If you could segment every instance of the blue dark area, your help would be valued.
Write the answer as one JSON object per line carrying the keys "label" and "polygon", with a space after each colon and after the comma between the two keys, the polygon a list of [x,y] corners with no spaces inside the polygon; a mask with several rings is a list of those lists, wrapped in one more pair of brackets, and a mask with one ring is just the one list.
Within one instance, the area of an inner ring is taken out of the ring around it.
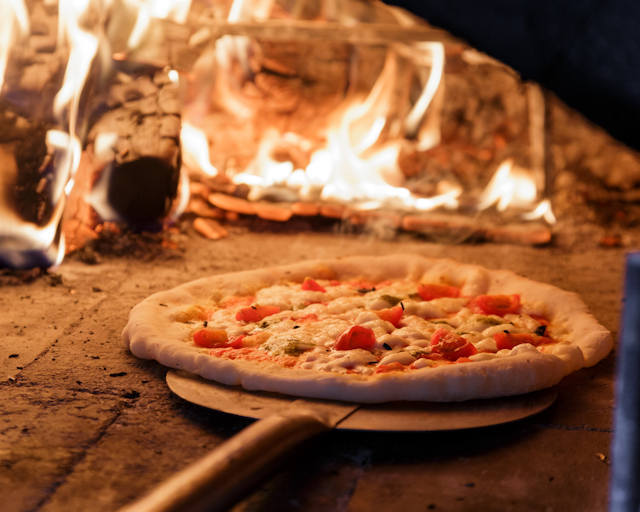
{"label": "blue dark area", "polygon": [[447,2],[432,0],[391,0],[387,2],[403,7],[426,20],[433,25],[443,28],[480,50],[510,65],[526,79],[535,80],[554,92],[567,103],[626,144],[640,150],[640,37],[640,0],[491,0],[483,2],[472,0],[454,0]]}

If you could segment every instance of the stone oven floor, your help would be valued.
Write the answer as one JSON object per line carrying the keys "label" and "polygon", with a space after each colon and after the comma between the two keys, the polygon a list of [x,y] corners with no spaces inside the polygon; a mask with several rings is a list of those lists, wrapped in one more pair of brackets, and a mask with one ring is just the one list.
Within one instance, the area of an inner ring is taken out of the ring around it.
{"label": "stone oven floor", "polygon": [[[241,233],[213,242],[191,236],[184,243],[184,250],[148,259],[104,257],[99,264],[89,265],[70,258],[52,274],[29,283],[0,287],[0,366],[2,405],[0,412],[0,486],[4,511],[110,511],[126,504],[243,428],[248,421],[192,405],[174,396],[164,382],[165,369],[155,362],[137,360],[125,350],[119,336],[131,307],[151,293],[210,274],[318,258],[360,254],[416,253],[503,268],[580,293],[598,319],[617,335],[620,314],[624,257],[623,250],[598,248],[579,253],[559,249],[498,245],[441,245],[404,237],[389,241],[332,233]],[[457,432],[412,434],[333,432],[316,438],[302,448],[262,486],[234,508],[234,512],[278,510],[322,511],[505,510],[606,510],[612,429],[614,354],[593,368],[582,370],[561,382],[558,401],[548,410],[532,418],[502,426]]]}

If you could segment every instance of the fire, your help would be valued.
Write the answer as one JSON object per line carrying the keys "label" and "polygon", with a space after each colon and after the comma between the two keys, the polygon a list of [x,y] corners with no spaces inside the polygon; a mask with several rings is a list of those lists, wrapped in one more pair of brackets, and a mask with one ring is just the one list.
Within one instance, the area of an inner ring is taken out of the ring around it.
{"label": "fire", "polygon": [[127,43],[128,49],[135,49],[140,46],[151,25],[152,19],[169,20],[179,23],[184,23],[187,17],[191,4],[191,0],[125,0],[125,6],[136,14],[135,22],[129,36]]}
{"label": "fire", "polygon": [[530,212],[522,215],[522,218],[526,220],[534,220],[542,218],[549,224],[556,224],[556,218],[552,210],[551,204],[549,199],[544,199]]}
{"label": "fire", "polygon": [[[461,189],[451,186],[434,198],[416,197],[404,185],[405,178],[398,165],[398,156],[406,139],[414,139],[420,149],[427,149],[439,141],[439,129],[424,122],[441,82],[444,63],[444,51],[441,43],[424,43],[411,48],[399,45],[389,47],[381,72],[367,95],[363,97],[348,96],[335,111],[334,119],[324,134],[325,144],[320,146],[303,136],[293,132],[280,132],[274,128],[264,131],[253,160],[242,171],[227,169],[235,183],[251,186],[250,199],[258,199],[275,187],[281,190],[287,188],[297,192],[299,199],[312,200],[318,199],[354,203],[363,208],[386,206],[408,209],[427,210],[439,207],[456,208]],[[215,65],[221,70],[216,77],[216,102],[235,116],[250,120],[254,114],[229,81],[233,62],[244,66],[250,40],[242,36],[223,36],[215,44]],[[199,109],[187,107],[187,122],[182,132],[182,141],[186,165],[210,175],[219,173],[209,160],[209,149],[204,132],[196,128]],[[409,55],[418,60],[419,65],[430,71],[422,78],[422,91],[410,107],[402,122],[398,123],[396,111],[400,61]],[[290,161],[281,161],[273,156],[282,145],[295,148],[299,153],[310,155],[305,168],[297,167]],[[228,19],[233,22],[246,17],[241,3],[234,3]],[[208,56],[199,63],[204,67],[211,68],[214,62],[207,59],[208,67],[203,65]],[[189,122],[189,113],[197,110],[193,122]]]}
{"label": "fire", "polygon": [[[412,144],[416,151],[425,151],[440,142],[439,115],[428,117],[428,111],[437,107],[442,98],[444,61],[444,46],[436,41],[389,44],[382,69],[368,94],[363,97],[347,96],[336,109],[323,138],[325,142],[321,145],[300,134],[271,128],[263,132],[252,160],[243,168],[237,169],[232,165],[223,171],[234,183],[249,185],[249,200],[259,200],[266,197],[279,197],[283,200],[327,201],[347,203],[352,207],[363,210],[384,207],[407,210],[427,211],[442,208],[453,210],[458,209],[463,190],[457,183],[444,181],[437,186],[435,195],[428,197],[415,196],[405,185],[405,178],[399,167],[398,158],[403,145]],[[524,211],[522,218],[526,220],[542,218],[549,223],[556,222],[549,201],[545,200],[538,204],[540,176],[507,160],[500,165],[483,192],[474,199],[464,201],[467,206],[478,211],[495,206],[501,213],[509,208]],[[232,115],[251,123],[255,113],[242,96],[241,87],[234,83],[234,62],[242,70],[248,65],[250,38],[243,36],[223,36],[216,41],[214,53],[204,57],[199,64],[208,69],[217,69],[215,96],[217,104]],[[191,115],[188,106],[187,117],[193,119],[182,131],[184,156],[187,166],[209,175],[217,175],[220,171],[211,163],[206,133],[197,127],[207,105],[194,101],[198,115]],[[408,59],[416,69],[421,82],[421,91],[399,122],[397,118],[397,96],[401,59]],[[227,21],[245,21],[250,18],[244,2],[235,1]],[[296,149],[295,153],[308,155],[307,163],[303,165],[277,156],[283,147]],[[255,14],[259,19],[266,12]],[[247,74],[241,80],[251,80]]]}
{"label": "fire", "polygon": [[[508,159],[501,164],[482,193],[478,206],[481,210],[489,208],[495,204],[498,211],[505,211],[508,207],[529,208],[533,206],[539,195],[532,172],[527,169],[516,166],[512,160]],[[556,223],[556,219],[552,211],[549,199],[544,199],[530,212],[522,214],[522,218],[526,220],[533,220],[542,218],[550,224]]]}
{"label": "fire", "polygon": [[[47,167],[49,187],[47,200],[52,206],[52,211],[42,226],[24,220],[5,204],[0,205],[0,217],[2,228],[0,235],[3,247],[2,260],[8,260],[10,265],[18,267],[35,264],[28,255],[39,252],[37,264],[54,264],[60,261],[64,252],[64,240],[60,227],[66,196],[73,186],[73,176],[79,164],[81,152],[81,144],[78,132],[78,112],[80,99],[92,61],[97,51],[97,39],[84,24],[86,14],[94,5],[88,0],[60,0],[58,4],[58,33],[57,46],[59,51],[67,53],[68,58],[62,84],[53,101],[53,115],[57,121],[57,126],[47,132],[45,142],[50,163]],[[19,36],[25,36],[30,31],[28,14],[24,2],[3,0],[0,4],[0,86],[3,82],[9,55],[19,41]],[[6,163],[16,160],[12,157],[4,159],[3,176],[17,176],[21,170],[16,167],[13,173]],[[17,26],[19,34],[14,31]]]}
{"label": "fire", "polygon": [[520,207],[531,205],[536,198],[537,194],[534,182],[530,179],[526,170],[515,166],[512,160],[506,160],[499,167],[480,197],[479,206],[480,209],[486,209],[496,204],[498,211],[504,211],[507,207],[512,206]]}
{"label": "fire", "polygon": [[[441,43],[431,42],[415,43],[413,47],[420,51],[416,53],[421,62],[425,65],[430,66],[430,72],[422,93],[405,119],[405,130],[407,134],[415,135],[418,131],[428,108],[432,103],[439,90],[442,90],[441,84],[444,70],[444,47]],[[440,132],[438,128],[433,128],[420,135],[418,149],[425,150],[436,145],[440,140]],[[433,119],[438,119],[435,115]]]}
{"label": "fire", "polygon": [[190,169],[202,171],[205,175],[214,176],[218,174],[217,168],[210,163],[209,150],[209,144],[206,135],[201,131],[187,122],[183,122],[181,130],[181,144],[185,166]]}
{"label": "fire", "polygon": [[[287,201],[326,201],[342,203],[359,210],[386,208],[408,211],[428,211],[440,208],[457,210],[461,203],[478,211],[493,207],[502,212],[509,208],[524,211],[522,218],[556,222],[548,200],[540,201],[540,180],[533,179],[532,172],[508,160],[501,164],[481,195],[470,202],[456,181],[440,181],[430,198],[412,193],[398,161],[405,150],[426,151],[440,142],[439,110],[443,95],[444,44],[432,41],[386,41],[383,45],[376,41],[384,50],[379,53],[378,64],[363,71],[380,70],[375,80],[355,79],[349,74],[344,91],[338,90],[332,114],[323,114],[321,129],[312,134],[297,133],[285,123],[264,130],[251,143],[257,148],[254,155],[239,162],[216,159],[204,128],[211,98],[201,94],[183,109],[180,137],[183,166],[180,175],[179,197],[171,213],[174,217],[184,210],[189,199],[189,179],[187,170],[211,177],[226,175],[235,183],[250,186],[249,199],[257,200],[280,195]],[[60,261],[65,249],[60,224],[67,198],[74,186],[74,176],[80,164],[86,123],[80,108],[90,76],[100,72],[103,79],[113,61],[142,58],[158,41],[158,19],[184,24],[191,10],[191,0],[48,0],[58,6],[57,52],[67,55],[62,82],[53,100],[52,118],[54,126],[46,134],[51,190],[52,213],[46,224],[38,227],[22,220],[4,204],[0,204],[0,239],[13,265],[24,265],[17,254],[35,249],[46,253],[50,262]],[[183,77],[204,74],[212,84],[216,107],[244,123],[255,123],[262,113],[256,106],[261,90],[255,76],[261,71],[261,37],[233,31],[216,39],[187,75],[171,68],[167,78],[177,86]],[[29,13],[24,0],[0,0],[0,93],[5,87],[5,74],[12,53],[30,33]],[[113,219],[115,214],[105,197],[110,174],[108,163],[114,162],[119,134],[111,132],[97,134],[93,144],[95,161],[105,163],[105,170],[86,199],[103,219]],[[274,10],[284,17],[283,7],[270,0],[234,0],[226,17],[227,24],[250,24],[269,18]],[[10,187],[15,160],[0,157],[8,171],[0,173],[0,185]],[[266,68],[279,86],[291,77],[286,64],[280,78],[277,63],[275,69]],[[294,1],[288,21],[294,26],[303,5]],[[321,14],[330,22],[337,16],[330,7]],[[101,58],[100,66],[93,66],[97,55]],[[289,89],[275,92],[284,98]],[[356,52],[349,61],[361,58]],[[313,26],[306,22],[305,31]]]}

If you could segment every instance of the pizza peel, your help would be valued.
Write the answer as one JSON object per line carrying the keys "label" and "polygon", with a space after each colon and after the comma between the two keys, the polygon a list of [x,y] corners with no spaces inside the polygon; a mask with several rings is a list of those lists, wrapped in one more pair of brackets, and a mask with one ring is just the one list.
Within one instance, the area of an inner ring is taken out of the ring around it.
{"label": "pizza peel", "polygon": [[258,420],[185,469],[176,474],[139,500],[123,508],[120,512],[215,511],[229,507],[273,468],[273,464],[305,440],[317,434],[334,429],[375,431],[420,432],[467,429],[501,424],[525,418],[538,413],[549,407],[557,398],[557,389],[551,388],[519,396],[448,403],[402,402],[379,404],[358,404],[325,400],[305,399],[270,393],[246,391],[240,388],[221,385],[188,373],[171,370],[167,374],[167,384],[174,393],[187,401],[218,411]]}

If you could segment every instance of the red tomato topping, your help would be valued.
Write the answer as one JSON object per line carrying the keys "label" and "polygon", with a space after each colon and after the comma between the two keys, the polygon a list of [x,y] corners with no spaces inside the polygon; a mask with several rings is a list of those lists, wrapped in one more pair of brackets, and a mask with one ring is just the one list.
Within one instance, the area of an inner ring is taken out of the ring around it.
{"label": "red tomato topping", "polygon": [[431,339],[432,353],[436,353],[440,354],[446,359],[450,361],[454,361],[461,357],[468,357],[477,353],[477,350],[474,345],[455,333],[442,328],[438,328],[433,334]]}
{"label": "red tomato topping", "polygon": [[241,335],[228,342],[226,346],[236,349],[241,348],[243,345],[243,341],[245,337],[245,335]]}
{"label": "red tomato topping", "polygon": [[366,291],[372,291],[376,289],[376,285],[372,282],[367,280],[355,280],[353,281],[349,281],[347,284],[354,288],[355,288],[364,293]]}
{"label": "red tomato topping", "polygon": [[329,283],[330,286],[338,286],[342,283],[338,280],[330,280]]}
{"label": "red tomato topping", "polygon": [[440,284],[420,284],[418,287],[418,293],[423,300],[428,301],[438,298],[449,297],[455,298],[460,296],[460,289],[456,287]]}
{"label": "red tomato topping", "polygon": [[432,334],[431,341],[431,346],[442,345],[450,346],[454,348],[463,344],[466,342],[461,336],[452,331],[448,330],[444,328],[439,328]]}
{"label": "red tomato topping", "polygon": [[376,311],[376,313],[381,319],[389,322],[395,326],[393,327],[400,328],[400,322],[404,312],[403,308],[399,304],[391,308]]}
{"label": "red tomato topping", "polygon": [[302,284],[302,289],[304,290],[311,291],[315,291],[326,292],[326,289],[311,278],[307,277],[306,276]]}
{"label": "red tomato topping", "polygon": [[376,368],[375,373],[385,373],[393,371],[402,371],[407,369],[407,367],[399,362],[396,361],[388,364],[378,365]]}
{"label": "red tomato topping", "polygon": [[242,308],[236,313],[236,320],[244,322],[257,322],[268,316],[275,314],[281,311],[278,306],[274,306],[266,305],[264,306],[256,305],[250,307]]}
{"label": "red tomato topping", "polygon": [[510,295],[480,295],[476,297],[469,303],[469,307],[473,312],[488,315],[493,315],[504,316],[505,314],[518,313],[520,309],[520,297],[517,293]]}
{"label": "red tomato topping", "polygon": [[228,340],[226,332],[222,329],[204,328],[197,331],[193,334],[194,343],[199,347],[214,348],[222,347],[226,346]]}
{"label": "red tomato topping", "polygon": [[528,333],[512,333],[500,332],[493,335],[498,350],[507,349],[511,349],[520,344],[528,343],[536,346],[548,343],[552,343],[554,339],[544,336],[540,336]]}
{"label": "red tomato topping", "polygon": [[372,329],[356,325],[344,332],[339,336],[335,345],[335,350],[348,350],[360,348],[367,350],[373,349],[376,340],[375,335]]}

